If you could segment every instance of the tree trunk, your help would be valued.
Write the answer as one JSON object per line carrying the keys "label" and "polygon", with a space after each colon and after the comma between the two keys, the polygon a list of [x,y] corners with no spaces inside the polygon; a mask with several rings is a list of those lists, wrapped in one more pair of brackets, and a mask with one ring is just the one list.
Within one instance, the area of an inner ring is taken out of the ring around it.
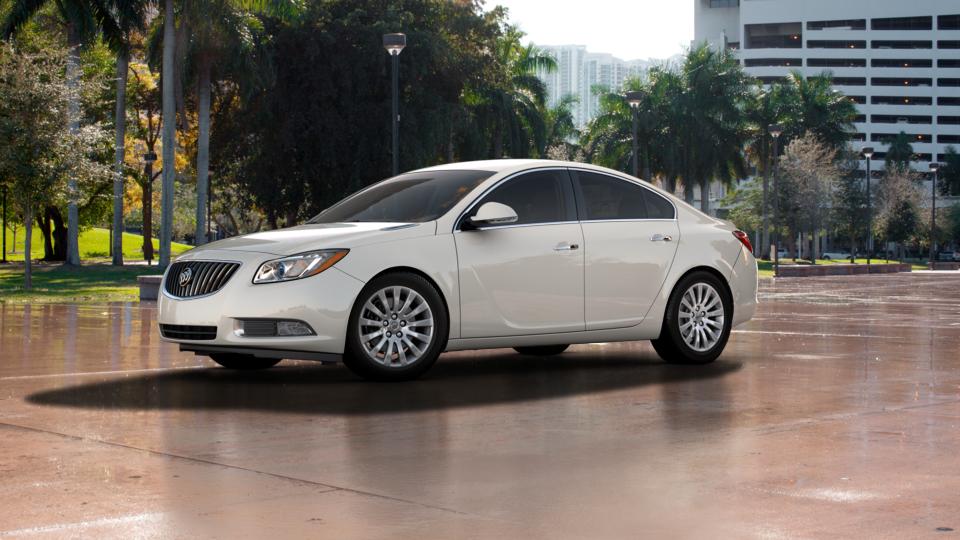
{"label": "tree trunk", "polygon": [[36,218],[37,223],[42,235],[44,244],[44,260],[51,261],[55,260],[53,245],[53,240],[51,234],[50,218],[48,214],[43,215],[37,215]]}
{"label": "tree trunk", "polygon": [[767,259],[769,255],[770,237],[769,231],[768,204],[768,175],[764,173],[762,184],[762,198],[761,217],[762,221],[761,230],[760,255],[762,259]]}
{"label": "tree trunk", "polygon": [[143,242],[142,249],[145,260],[149,263],[153,260],[154,256],[152,238],[152,221],[153,177],[152,164],[146,164],[145,171],[147,179],[142,191],[142,213],[143,223],[142,230]]}
{"label": "tree trunk", "polygon": [[123,232],[123,210],[125,139],[126,105],[126,88],[129,58],[128,53],[124,51],[117,55],[116,74],[117,78],[115,118],[115,142],[113,200],[112,249],[112,264],[116,266],[123,266],[122,238]]}
{"label": "tree trunk", "polygon": [[32,234],[33,208],[27,204],[24,210],[25,234],[24,267],[25,271],[24,278],[24,287],[26,291],[32,289],[32,260],[31,256],[32,240]]}
{"label": "tree trunk", "polygon": [[47,208],[46,212],[48,217],[52,222],[53,254],[53,260],[60,261],[66,261],[66,264],[70,264],[68,260],[69,232],[68,226],[64,224],[63,216],[59,209],[55,205]]}
{"label": "tree trunk", "polygon": [[503,157],[503,131],[502,120],[497,120],[494,132],[494,136],[493,159],[499,159]]}
{"label": "tree trunk", "polygon": [[209,148],[210,114],[211,84],[211,62],[208,56],[204,55],[200,60],[199,71],[198,98],[197,184],[196,191],[197,200],[196,211],[195,244],[199,246],[207,243],[205,223],[209,174]]}
{"label": "tree trunk", "polygon": [[[66,66],[66,74],[67,84],[71,91],[68,106],[68,120],[71,133],[79,132],[80,110],[79,82],[81,74],[80,69],[80,34],[74,24],[69,24],[67,32],[69,49]],[[66,256],[66,264],[76,266],[80,264],[78,243],[79,217],[77,203],[77,183],[75,175],[71,174],[68,180],[67,196],[68,200],[68,226]]]}
{"label": "tree trunk", "polygon": [[174,70],[176,37],[174,28],[175,18],[174,0],[164,0],[164,21],[162,73],[162,158],[163,162],[161,190],[161,227],[159,265],[165,269],[170,261],[170,251],[172,236],[173,204],[174,197],[176,133]]}

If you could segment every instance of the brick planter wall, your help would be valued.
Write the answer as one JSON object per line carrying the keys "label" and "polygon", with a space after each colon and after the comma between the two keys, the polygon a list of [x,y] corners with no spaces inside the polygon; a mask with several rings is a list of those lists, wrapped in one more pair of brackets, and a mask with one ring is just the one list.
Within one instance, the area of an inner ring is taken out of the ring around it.
{"label": "brick planter wall", "polygon": [[951,270],[953,271],[960,270],[960,262],[934,262],[930,269],[933,270]]}
{"label": "brick planter wall", "polygon": [[802,277],[848,275],[897,273],[902,272],[911,272],[911,264],[892,264],[830,264],[808,265],[780,265],[780,277]]}

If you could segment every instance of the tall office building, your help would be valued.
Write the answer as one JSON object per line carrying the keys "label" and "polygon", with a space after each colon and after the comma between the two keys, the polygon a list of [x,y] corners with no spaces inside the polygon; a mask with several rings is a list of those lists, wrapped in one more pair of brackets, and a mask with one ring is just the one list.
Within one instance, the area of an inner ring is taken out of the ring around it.
{"label": "tall office building", "polygon": [[695,40],[736,49],[746,72],[768,83],[781,79],[793,69],[808,77],[828,70],[833,73],[835,87],[856,101],[859,113],[856,123],[855,147],[872,146],[876,149],[874,170],[880,169],[889,141],[901,131],[909,134],[914,150],[919,156],[917,168],[925,172],[931,160],[943,161],[944,149],[951,144],[960,147],[960,0],[938,0],[695,0]]}
{"label": "tall office building", "polygon": [[627,79],[640,75],[656,61],[640,60],[624,61],[609,54],[588,52],[584,45],[543,46],[542,48],[557,59],[558,69],[553,72],[540,71],[537,75],[546,83],[548,94],[548,105],[555,106],[564,96],[571,95],[578,97],[578,103],[573,106],[573,116],[578,127],[583,127],[599,113],[599,97],[594,92],[594,88],[601,87],[613,90],[620,90]]}

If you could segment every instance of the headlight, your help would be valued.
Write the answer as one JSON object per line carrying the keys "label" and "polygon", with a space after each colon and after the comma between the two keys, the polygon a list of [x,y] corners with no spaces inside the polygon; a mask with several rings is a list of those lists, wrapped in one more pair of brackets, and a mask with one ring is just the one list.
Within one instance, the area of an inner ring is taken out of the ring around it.
{"label": "headlight", "polygon": [[279,282],[304,278],[318,274],[329,268],[344,257],[349,250],[342,249],[338,250],[322,250],[300,254],[270,261],[263,263],[258,269],[253,280],[254,284]]}

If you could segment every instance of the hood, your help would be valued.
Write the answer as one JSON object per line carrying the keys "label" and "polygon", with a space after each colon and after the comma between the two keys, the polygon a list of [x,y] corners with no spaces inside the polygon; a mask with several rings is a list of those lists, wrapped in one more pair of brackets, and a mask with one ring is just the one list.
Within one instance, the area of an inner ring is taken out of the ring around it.
{"label": "hood", "polygon": [[209,250],[255,252],[283,256],[320,249],[341,248],[348,248],[396,239],[435,234],[435,222],[426,223],[355,223],[309,224],[239,236],[209,243],[193,249],[188,252],[192,257]]}

